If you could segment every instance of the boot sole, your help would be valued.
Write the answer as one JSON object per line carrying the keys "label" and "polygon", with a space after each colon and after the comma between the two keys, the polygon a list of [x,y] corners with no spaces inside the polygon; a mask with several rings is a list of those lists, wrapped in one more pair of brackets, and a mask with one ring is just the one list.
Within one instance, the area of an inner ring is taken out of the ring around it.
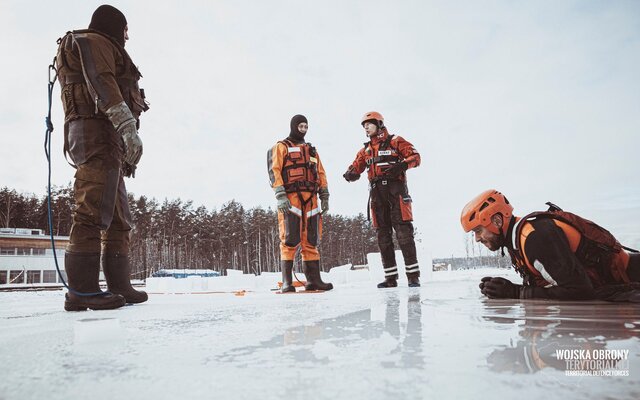
{"label": "boot sole", "polygon": [[76,303],[65,301],[64,308],[67,311],[86,311],[87,309],[96,310],[105,310],[116,309],[124,306],[126,304],[123,302],[118,302],[96,305],[91,305],[79,303]]}
{"label": "boot sole", "polygon": [[145,302],[148,300],[148,296],[146,292],[142,291],[138,292],[137,290],[133,296],[129,297],[128,297],[126,292],[122,292],[116,291],[111,290],[111,293],[123,296],[125,299],[126,304],[137,304]]}
{"label": "boot sole", "polygon": [[328,291],[333,289],[333,286],[331,286],[325,289],[320,288],[313,286],[308,286],[310,285],[306,286],[305,287],[305,291]]}
{"label": "boot sole", "polygon": [[148,301],[148,297],[145,297],[145,298],[141,300],[137,299],[136,300],[125,298],[126,305],[127,304],[138,304],[143,303],[147,301]]}

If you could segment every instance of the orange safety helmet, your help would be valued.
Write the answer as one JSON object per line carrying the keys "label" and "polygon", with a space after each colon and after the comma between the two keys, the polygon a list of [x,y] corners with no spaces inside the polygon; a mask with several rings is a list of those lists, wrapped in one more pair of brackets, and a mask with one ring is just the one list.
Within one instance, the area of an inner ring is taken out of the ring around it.
{"label": "orange safety helmet", "polygon": [[[502,193],[492,188],[481,193],[467,204],[463,209],[461,215],[461,223],[465,232],[468,232],[479,226],[483,226],[491,232],[495,234],[505,234],[510,219],[513,213],[513,207]],[[499,213],[502,215],[504,220],[502,232],[491,222],[491,217]]]}
{"label": "orange safety helmet", "polygon": [[361,123],[362,127],[366,121],[374,120],[378,121],[378,126],[380,127],[384,126],[384,120],[383,116],[379,112],[373,111],[366,113],[362,118]]}

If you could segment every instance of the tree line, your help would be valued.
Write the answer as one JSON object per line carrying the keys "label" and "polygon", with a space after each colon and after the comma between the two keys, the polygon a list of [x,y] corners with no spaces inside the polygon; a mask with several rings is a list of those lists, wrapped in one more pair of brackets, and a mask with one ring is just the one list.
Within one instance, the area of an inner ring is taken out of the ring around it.
{"label": "tree line", "polygon": [[[134,226],[131,233],[130,260],[134,277],[143,278],[162,268],[212,269],[223,273],[227,268],[240,269],[247,273],[275,272],[280,270],[277,212],[269,208],[256,207],[247,209],[233,199],[217,209],[209,210],[203,206],[194,206],[192,201],[177,199],[160,201],[144,196],[137,197],[130,193],[129,200]],[[351,217],[334,214],[323,215],[323,236],[320,247],[322,269],[327,270],[333,266],[348,264],[366,264],[366,253],[378,251],[375,232],[363,214]],[[48,235],[51,230],[48,223],[47,196],[21,193],[4,186],[0,191],[0,227],[15,228],[42,228]],[[52,186],[52,230],[55,235],[68,236],[71,227],[73,200],[73,186]]]}

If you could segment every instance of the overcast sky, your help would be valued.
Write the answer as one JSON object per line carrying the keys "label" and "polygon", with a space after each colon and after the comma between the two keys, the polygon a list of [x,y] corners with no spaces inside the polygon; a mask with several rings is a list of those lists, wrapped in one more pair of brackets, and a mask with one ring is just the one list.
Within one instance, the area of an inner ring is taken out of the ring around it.
{"label": "overcast sky", "polygon": [[[230,1],[112,1],[128,18],[130,39],[126,48],[144,75],[141,82],[152,108],[142,116],[140,133],[145,147],[135,180],[126,180],[132,193],[162,199],[183,198],[213,210],[233,198],[248,207],[275,205],[266,170],[266,150],[288,134],[290,118],[298,112],[307,116],[310,128],[306,138],[317,146],[328,174],[332,212],[351,215],[366,211],[367,188],[366,179],[348,185],[341,176],[366,139],[359,118],[372,109],[384,114],[389,131],[411,141],[422,155],[422,166],[408,172],[416,226],[420,232],[421,245],[435,257],[464,254],[464,237],[459,222],[460,211],[467,201],[483,190],[496,187],[509,197],[519,215],[544,207],[549,200],[604,225],[630,245],[640,246],[640,13],[639,1]],[[0,185],[40,195],[45,194],[46,161],[42,150],[46,109],[47,66],[56,53],[56,39],[71,29],[86,28],[99,1],[0,1],[0,133]],[[60,90],[56,85],[53,113],[54,131],[53,183],[63,185],[72,179],[73,169],[67,165],[61,153],[63,124]]]}

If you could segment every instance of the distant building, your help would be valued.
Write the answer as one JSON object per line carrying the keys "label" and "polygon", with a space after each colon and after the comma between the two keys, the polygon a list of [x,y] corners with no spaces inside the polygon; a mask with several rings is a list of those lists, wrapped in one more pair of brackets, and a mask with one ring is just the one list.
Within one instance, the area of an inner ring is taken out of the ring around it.
{"label": "distant building", "polygon": [[434,263],[432,264],[433,270],[434,272],[443,271],[451,271],[451,264],[446,263],[442,262],[438,262],[440,263]]}
{"label": "distant building", "polygon": [[[50,235],[45,235],[41,229],[10,228],[0,228],[0,285],[39,286],[57,286],[61,284],[55,268],[54,255],[51,245]],[[55,236],[54,240],[58,262],[64,275],[64,262],[65,248],[69,241],[69,236]]]}
{"label": "distant building", "polygon": [[182,278],[186,278],[191,276],[206,277],[216,277],[220,276],[220,272],[209,269],[160,269],[152,274],[152,277],[170,277],[179,279]]}

